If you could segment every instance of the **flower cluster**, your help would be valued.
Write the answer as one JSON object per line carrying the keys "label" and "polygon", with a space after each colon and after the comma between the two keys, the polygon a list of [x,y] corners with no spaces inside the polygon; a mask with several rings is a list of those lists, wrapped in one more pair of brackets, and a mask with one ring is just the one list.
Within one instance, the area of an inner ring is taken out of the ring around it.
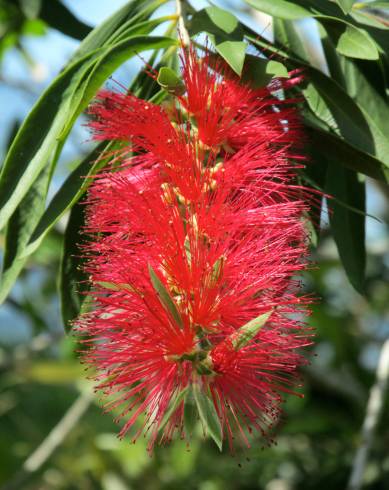
{"label": "flower cluster", "polygon": [[299,296],[299,283],[295,275],[306,266],[307,244],[304,216],[308,208],[305,190],[296,184],[296,169],[301,167],[301,135],[293,101],[275,95],[294,83],[293,79],[283,81],[275,79],[267,88],[255,89],[241,82],[207,54],[200,58],[192,48],[182,52],[182,87],[160,106],[130,95],[103,90],[90,110],[92,117],[91,127],[96,139],[125,142],[128,156],[96,177],[89,191],[86,231],[91,238],[84,250],[88,258],[86,269],[93,286],[94,309],[77,320],[77,328],[86,338],[85,360],[95,368],[98,387],[107,398],[105,407],[117,413],[122,423],[121,436],[132,430],[134,440],[143,432],[148,434],[150,451],[155,443],[170,441],[175,434],[188,440],[191,436],[193,415],[201,420],[204,429],[220,446],[225,439],[232,449],[234,436],[249,445],[249,433],[256,431],[265,436],[279,415],[282,393],[291,392],[296,381],[296,368],[306,362],[298,350],[309,343],[309,333],[301,320],[308,300]]}

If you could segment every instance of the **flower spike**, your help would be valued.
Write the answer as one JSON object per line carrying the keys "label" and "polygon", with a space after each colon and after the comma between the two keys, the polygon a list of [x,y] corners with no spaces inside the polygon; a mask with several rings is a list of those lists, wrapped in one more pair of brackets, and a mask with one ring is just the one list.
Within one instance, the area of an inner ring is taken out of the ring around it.
{"label": "flower spike", "polygon": [[86,207],[87,219],[85,230],[90,239],[84,248],[92,289],[93,309],[76,320],[76,328],[89,348],[82,353],[85,361],[95,369],[97,387],[104,395],[107,409],[116,413],[122,426],[120,436],[131,433],[134,440],[143,432],[148,436],[150,452],[156,443],[170,442],[176,435],[189,441],[193,429],[190,421],[200,419],[205,434],[209,434],[220,448],[225,441],[233,451],[234,432],[249,447],[253,432],[266,437],[280,417],[281,393],[292,393],[298,367],[307,363],[300,349],[310,343],[310,333],[302,320],[310,300],[301,296],[297,276],[307,265],[307,235],[303,220],[311,204],[307,190],[296,184],[296,175],[304,160],[301,151],[304,139],[293,103],[287,97],[277,98],[273,88],[288,90],[293,84],[291,79],[274,81],[267,87],[253,89],[229,72],[208,53],[200,58],[192,45],[182,51],[181,78],[168,69],[160,71],[158,81],[167,91],[167,98],[161,107],[131,95],[102,91],[90,111],[92,119],[90,126],[96,140],[118,140],[136,155],[130,158],[123,156],[123,165],[106,169],[98,175],[90,188]]}

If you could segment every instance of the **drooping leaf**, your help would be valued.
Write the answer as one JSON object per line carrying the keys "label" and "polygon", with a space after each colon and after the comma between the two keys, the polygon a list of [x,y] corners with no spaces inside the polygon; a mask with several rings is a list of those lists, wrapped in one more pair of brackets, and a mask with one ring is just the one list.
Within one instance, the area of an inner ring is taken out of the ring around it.
{"label": "drooping leaf", "polygon": [[[340,258],[351,283],[357,291],[363,294],[364,290],[366,257],[365,240],[365,217],[350,210],[338,203],[330,200],[329,202],[330,212],[330,220],[331,228],[339,253]],[[328,194],[332,195],[365,213],[365,184],[358,181],[358,177],[356,173],[340,165],[335,161],[330,161],[328,165],[326,184],[326,190]]]}
{"label": "drooping leaf", "polygon": [[312,143],[312,151],[317,155],[319,161],[321,155],[325,155],[330,160],[336,161],[351,170],[357,171],[377,180],[380,180],[386,183],[389,179],[389,169],[385,168],[379,160],[364,152],[355,148],[342,139],[331,132],[322,130],[311,126],[308,130],[309,141]]}
{"label": "drooping leaf", "polygon": [[183,322],[180,314],[175,304],[168,291],[150,264],[148,266],[151,282],[154,288],[157,293],[160,300],[165,309],[171,316],[179,327],[183,329]]}
{"label": "drooping leaf", "polygon": [[90,181],[84,178],[96,172],[98,165],[91,165],[96,161],[107,144],[101,143],[77,165],[75,169],[70,173],[68,177],[54,196],[40,219],[31,236],[29,242],[29,246],[25,253],[27,255],[37,248],[46,234],[55,224],[61,217],[74,203],[78,201]]}
{"label": "drooping leaf", "polygon": [[92,28],[79,20],[73,14],[63,3],[58,0],[42,0],[41,9],[39,13],[40,18],[44,20],[51,27],[58,30],[64,34],[79,40],[83,39],[91,32]]}
{"label": "drooping leaf", "polygon": [[50,170],[47,166],[41,172],[22,200],[18,208],[14,211],[7,224],[5,236],[4,254],[0,285],[0,304],[4,301],[12,287],[17,277],[25,264],[27,258],[24,253],[30,236],[40,217],[43,211],[45,196],[46,198],[50,176]]}
{"label": "drooping leaf", "polygon": [[192,387],[190,385],[187,395],[185,399],[184,410],[184,430],[187,437],[191,436],[197,423],[199,416],[198,410],[194,399]]}
{"label": "drooping leaf", "polygon": [[213,439],[220,451],[222,450],[222,446],[223,440],[221,423],[215,407],[213,403],[209,397],[202,391],[198,383],[194,383],[192,386],[192,390],[194,398],[202,424],[205,430],[209,435]]}
{"label": "drooping leaf", "polygon": [[80,245],[82,239],[80,232],[85,223],[84,206],[76,203],[72,208],[67,226],[65,230],[58,284],[61,308],[61,315],[66,333],[72,328],[70,322],[78,316],[81,310],[86,297],[85,293],[89,290],[89,285],[87,276],[83,270],[83,260]]}
{"label": "drooping leaf", "polygon": [[171,399],[169,405],[159,426],[159,430],[161,433],[170,420],[172,416],[177,409],[184,400],[186,393],[187,395],[188,387],[186,387],[183,389]]}
{"label": "drooping leaf", "polygon": [[95,28],[90,33],[83,41],[73,55],[70,61],[74,61],[88,54],[101,47],[114,42],[115,36],[121,33],[122,29],[126,29],[149,18],[157,5],[162,5],[167,0],[131,0]]}

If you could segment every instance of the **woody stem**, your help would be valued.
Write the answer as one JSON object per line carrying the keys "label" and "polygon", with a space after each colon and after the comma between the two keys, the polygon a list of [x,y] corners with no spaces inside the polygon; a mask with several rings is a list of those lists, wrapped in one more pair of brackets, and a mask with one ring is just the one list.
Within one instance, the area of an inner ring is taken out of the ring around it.
{"label": "woody stem", "polygon": [[178,19],[178,26],[179,36],[180,36],[183,47],[187,47],[189,45],[190,41],[190,37],[188,32],[185,26],[183,14],[183,4],[181,0],[176,0],[176,12]]}

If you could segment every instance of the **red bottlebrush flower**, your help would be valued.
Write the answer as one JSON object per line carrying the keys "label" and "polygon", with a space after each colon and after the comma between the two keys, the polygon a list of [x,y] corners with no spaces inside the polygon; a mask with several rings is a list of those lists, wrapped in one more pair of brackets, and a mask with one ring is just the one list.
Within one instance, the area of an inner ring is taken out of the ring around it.
{"label": "red bottlebrush flower", "polygon": [[248,445],[248,434],[255,430],[265,435],[279,412],[282,392],[290,392],[295,381],[297,367],[306,362],[298,350],[309,343],[309,334],[299,319],[308,300],[298,296],[300,283],[293,277],[306,266],[307,240],[303,217],[308,208],[306,191],[295,183],[296,169],[300,167],[301,136],[297,116],[291,104],[274,96],[273,90],[283,85],[278,79],[268,88],[255,90],[233,78],[224,76],[207,56],[199,59],[194,50],[183,51],[182,76],[186,92],[172,99],[169,111],[133,96],[103,91],[90,111],[95,118],[90,125],[96,138],[126,141],[137,155],[113,170],[109,169],[97,176],[89,191],[86,230],[91,239],[85,248],[88,259],[86,268],[93,286],[94,309],[77,320],[78,331],[87,336],[88,349],[84,359],[97,370],[98,387],[108,398],[107,409],[115,410],[125,420],[120,434],[127,433],[139,418],[140,424],[134,439],[143,431],[149,434],[149,450],[157,442],[170,441],[175,433],[188,439],[191,431],[184,423],[184,414],[194,402],[204,426],[219,445],[226,439],[233,447],[233,434],[237,431]]}

